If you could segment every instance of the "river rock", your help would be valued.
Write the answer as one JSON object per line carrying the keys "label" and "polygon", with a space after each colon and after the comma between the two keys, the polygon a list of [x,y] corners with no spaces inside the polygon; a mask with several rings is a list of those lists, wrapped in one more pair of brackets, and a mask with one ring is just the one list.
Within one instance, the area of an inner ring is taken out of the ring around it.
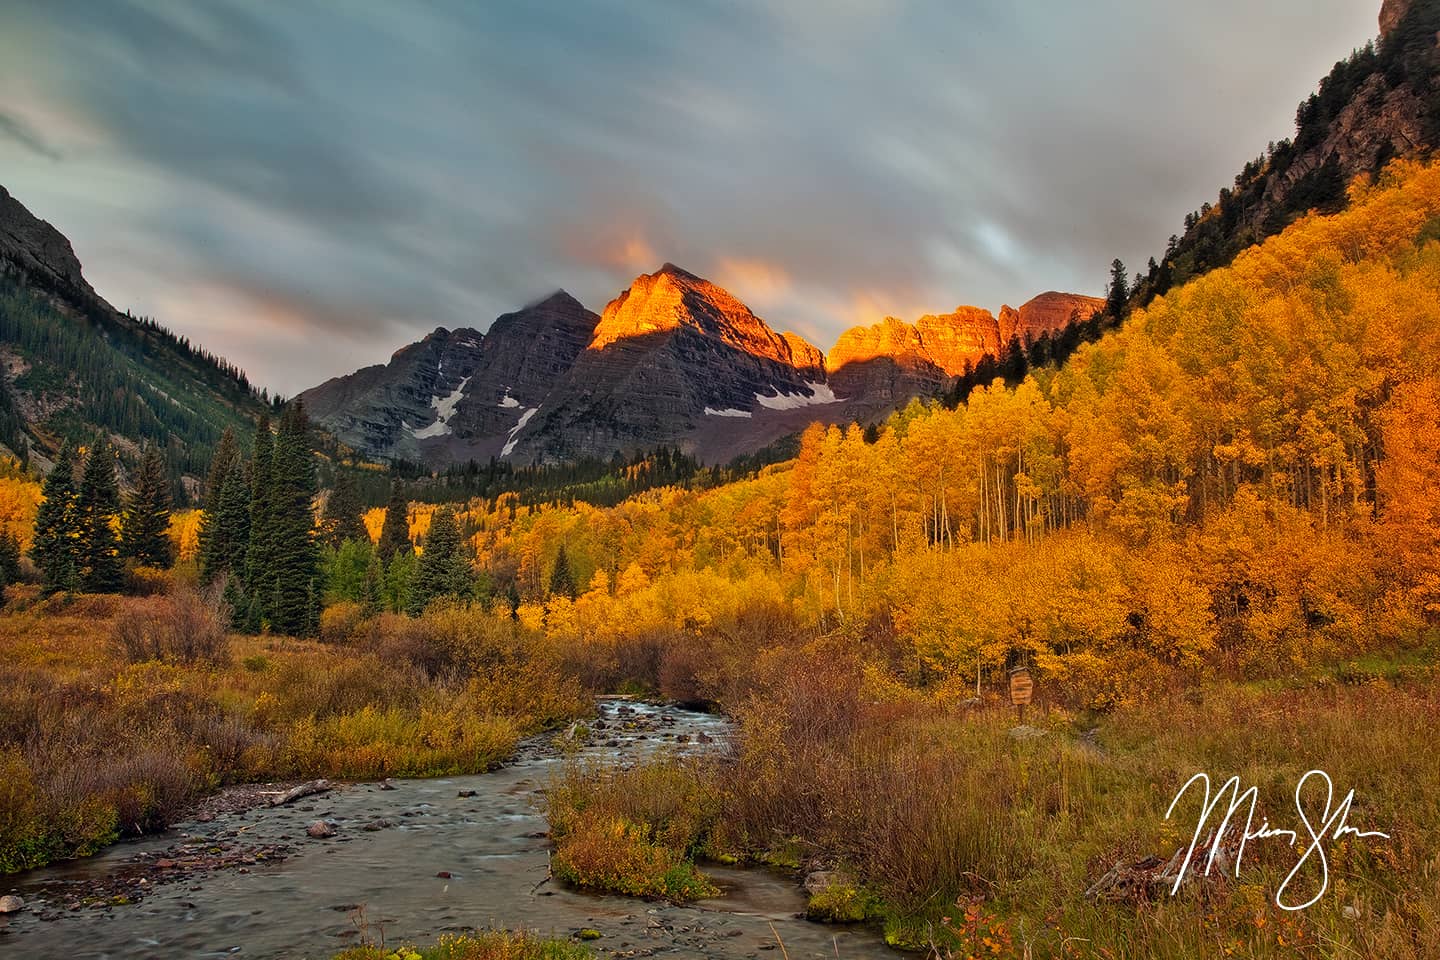
{"label": "river rock", "polygon": [[25,903],[23,899],[16,895],[7,895],[0,898],[0,914],[6,914],[15,913],[24,909]]}
{"label": "river rock", "polygon": [[374,832],[396,826],[393,822],[385,818],[381,818],[366,823],[362,826],[362,830],[369,832]]}
{"label": "river rock", "polygon": [[317,839],[324,839],[336,836],[336,830],[331,824],[324,820],[315,820],[306,827],[306,832],[309,837]]}
{"label": "river rock", "polygon": [[1020,725],[1009,729],[1009,735],[1012,739],[1019,740],[1028,740],[1040,738],[1046,736],[1046,731],[1027,725]]}

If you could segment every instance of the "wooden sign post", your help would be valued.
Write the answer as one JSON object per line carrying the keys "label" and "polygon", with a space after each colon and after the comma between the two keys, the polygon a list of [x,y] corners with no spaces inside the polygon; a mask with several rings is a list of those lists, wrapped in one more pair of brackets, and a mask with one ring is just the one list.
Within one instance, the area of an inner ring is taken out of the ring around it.
{"label": "wooden sign post", "polygon": [[1017,707],[1020,722],[1023,722],[1025,706],[1031,702],[1033,690],[1033,684],[1027,668],[1022,666],[1012,669],[1010,673],[1010,696],[1012,704]]}

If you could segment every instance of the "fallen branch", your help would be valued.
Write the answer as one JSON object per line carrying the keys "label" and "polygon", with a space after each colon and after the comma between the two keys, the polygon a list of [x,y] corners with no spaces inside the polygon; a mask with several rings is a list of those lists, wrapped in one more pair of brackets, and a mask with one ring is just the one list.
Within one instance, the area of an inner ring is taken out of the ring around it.
{"label": "fallen branch", "polygon": [[285,805],[306,797],[329,792],[333,788],[328,780],[320,779],[298,785],[272,799],[269,805],[273,807]]}

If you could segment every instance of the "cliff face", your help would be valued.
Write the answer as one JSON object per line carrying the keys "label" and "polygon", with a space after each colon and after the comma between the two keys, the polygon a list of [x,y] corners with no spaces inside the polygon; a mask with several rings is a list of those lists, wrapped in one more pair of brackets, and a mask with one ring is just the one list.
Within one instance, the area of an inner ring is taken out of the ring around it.
{"label": "cliff face", "polygon": [[137,440],[149,440],[167,446],[171,460],[187,479],[203,474],[215,442],[226,427],[242,431],[263,406],[240,371],[196,348],[159,325],[118,312],[91,287],[68,238],[0,187],[0,382],[0,446],[17,455],[34,454],[42,467],[64,439],[102,431],[111,435],[127,464],[138,457]]}
{"label": "cliff face", "polygon": [[1015,335],[1025,344],[1047,333],[1057,333],[1073,321],[1083,321],[1105,305],[1102,299],[1052,291],[1039,295],[1017,309],[1003,305],[998,318],[980,307],[962,306],[949,314],[921,316],[913,325],[892,317],[870,326],[855,327],[843,333],[827,357],[826,366],[832,388],[839,395],[872,408],[895,404],[917,395],[936,392],[988,355],[999,358]]}
{"label": "cliff face", "polygon": [[760,409],[775,409],[815,402],[815,385],[825,383],[819,352],[794,334],[779,335],[727,291],[670,263],[654,273],[640,276],[602,312],[592,340],[538,411],[538,415],[517,433],[509,453],[521,459],[560,460],[584,456],[609,457],[615,450],[631,450],[675,443],[713,419],[748,420]]}
{"label": "cliff face", "polygon": [[301,394],[312,420],[348,446],[374,457],[418,459],[422,456],[421,441],[447,433],[454,410],[478,364],[484,337],[472,328],[451,331],[441,327],[419,341],[398,350],[386,364],[367,367],[346,376],[334,378]]}
{"label": "cliff face", "polygon": [[0,266],[24,275],[29,283],[57,292],[100,300],[83,276],[80,263],[68,239],[49,223],[34,216],[0,185]]}
{"label": "cliff face", "polygon": [[1032,342],[1047,333],[1054,335],[1073,322],[1082,322],[1104,307],[1105,301],[1100,298],[1048,290],[1025,302],[1018,310],[1007,305],[1001,308],[999,320],[1001,344],[1008,344],[1012,336],[1018,336],[1022,343]]}

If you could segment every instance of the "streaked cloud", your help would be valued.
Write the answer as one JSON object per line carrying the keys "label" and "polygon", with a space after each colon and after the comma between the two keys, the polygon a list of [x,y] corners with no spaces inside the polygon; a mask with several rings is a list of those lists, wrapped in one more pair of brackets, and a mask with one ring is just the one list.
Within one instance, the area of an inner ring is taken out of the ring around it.
{"label": "streaked cloud", "polygon": [[244,365],[258,381],[288,393],[386,355],[437,325],[485,327],[495,316],[563,285],[597,312],[635,274],[669,260],[730,285],[768,320],[828,346],[847,324],[976,304],[993,310],[1051,288],[1097,293],[1113,256],[1138,266],[1269,141],[1290,134],[1295,106],[1331,64],[1374,33],[1377,4],[1340,0],[1059,3],[766,0],[536,0],[526,3],[333,4],[310,0],[271,5],[222,0],[191,6],[153,0],[54,0],[8,9],[0,41],[0,182],[72,238],[95,286],[118,305],[152,315]]}

